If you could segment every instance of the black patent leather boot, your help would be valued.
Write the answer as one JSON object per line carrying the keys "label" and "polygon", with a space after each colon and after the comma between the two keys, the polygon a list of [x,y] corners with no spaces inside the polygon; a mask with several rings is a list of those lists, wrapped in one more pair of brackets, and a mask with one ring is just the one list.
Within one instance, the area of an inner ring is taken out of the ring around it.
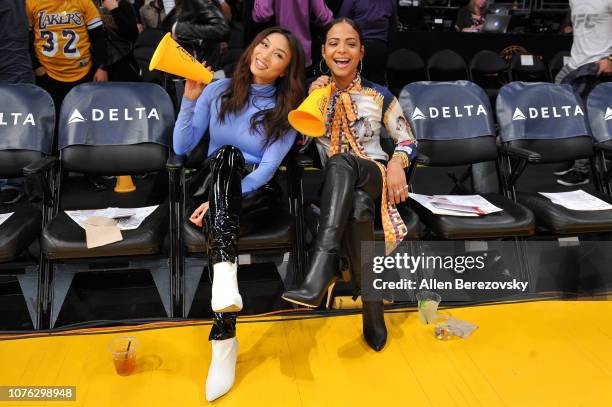
{"label": "black patent leather boot", "polygon": [[364,338],[370,347],[376,351],[380,351],[385,345],[387,338],[387,331],[384,319],[384,306],[382,300],[378,301],[366,301],[363,296],[362,285],[362,271],[364,268],[369,269],[368,265],[363,264],[361,242],[374,242],[373,212],[374,206],[372,199],[364,191],[356,191],[355,216],[361,220],[353,219],[347,226],[344,238],[344,244],[350,260],[350,267],[353,281],[358,291],[362,292],[362,325]]}
{"label": "black patent leather boot", "polygon": [[[327,165],[325,180],[321,197],[321,212],[317,234],[313,249],[311,253],[306,279],[298,289],[287,291],[281,297],[290,302],[309,307],[318,307],[321,303],[326,292],[334,285],[339,273],[339,255],[342,239],[351,210],[353,202],[355,175],[351,166],[346,158],[340,155],[332,157]],[[331,295],[329,291],[328,296],[328,306]]]}

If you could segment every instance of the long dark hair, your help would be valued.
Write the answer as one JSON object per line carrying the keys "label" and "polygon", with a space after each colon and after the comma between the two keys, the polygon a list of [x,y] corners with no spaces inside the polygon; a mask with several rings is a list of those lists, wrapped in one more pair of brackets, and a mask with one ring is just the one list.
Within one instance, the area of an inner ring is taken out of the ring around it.
{"label": "long dark hair", "polygon": [[297,107],[305,96],[303,81],[304,77],[304,52],[300,43],[294,35],[288,31],[279,27],[271,27],[259,33],[240,57],[228,88],[222,95],[222,100],[219,112],[219,121],[223,124],[228,114],[238,114],[245,108],[248,103],[250,85],[253,83],[253,75],[250,70],[251,57],[256,46],[272,33],[281,33],[287,40],[291,50],[291,58],[285,75],[277,79],[275,83],[276,89],[276,104],[273,108],[259,111],[250,119],[251,130],[264,136],[266,146],[280,139],[289,130],[288,113]]}

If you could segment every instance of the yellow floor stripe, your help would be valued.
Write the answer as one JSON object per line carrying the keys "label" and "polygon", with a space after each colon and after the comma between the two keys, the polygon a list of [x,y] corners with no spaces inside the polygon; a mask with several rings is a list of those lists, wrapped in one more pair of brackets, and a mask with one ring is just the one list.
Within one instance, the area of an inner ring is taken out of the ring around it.
{"label": "yellow floor stripe", "polygon": [[[243,323],[237,328],[240,345],[235,388],[227,395],[213,404],[220,406],[379,406],[383,405],[516,407],[569,406],[612,406],[612,301],[544,301],[451,309],[444,312],[479,325],[479,329],[467,340],[438,341],[433,336],[433,327],[421,325],[415,312],[388,313],[389,342],[380,354],[370,350],[361,338],[361,320],[359,315],[286,321]],[[140,341],[137,373],[129,377],[116,376],[107,349],[108,342],[122,333],[46,337],[0,341],[0,385],[31,386],[73,385],[77,387],[77,402],[0,402],[0,405],[39,406],[196,406],[209,404],[204,400],[204,385],[210,354],[207,326],[186,326],[135,332]]]}

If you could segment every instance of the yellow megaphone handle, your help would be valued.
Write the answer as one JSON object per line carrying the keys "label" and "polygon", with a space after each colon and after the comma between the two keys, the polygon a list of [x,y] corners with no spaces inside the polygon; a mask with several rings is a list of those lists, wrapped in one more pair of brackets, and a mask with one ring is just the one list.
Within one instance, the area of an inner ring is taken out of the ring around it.
{"label": "yellow megaphone handle", "polygon": [[131,176],[118,176],[116,181],[116,185],[114,189],[115,192],[120,193],[127,193],[134,192],[136,189]]}

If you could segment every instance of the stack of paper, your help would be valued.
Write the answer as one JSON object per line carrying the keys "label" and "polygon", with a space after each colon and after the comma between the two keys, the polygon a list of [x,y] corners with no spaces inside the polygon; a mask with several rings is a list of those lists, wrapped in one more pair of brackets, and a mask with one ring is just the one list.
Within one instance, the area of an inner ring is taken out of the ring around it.
{"label": "stack of paper", "polygon": [[571,210],[584,211],[612,210],[612,206],[604,201],[582,190],[575,190],[577,191],[554,193],[546,193],[540,192],[540,194],[548,198],[554,203]]}
{"label": "stack of paper", "polygon": [[85,228],[87,223],[86,221],[91,217],[98,217],[115,219],[117,227],[121,230],[136,230],[146,218],[157,209],[158,205],[139,208],[110,208],[90,210],[79,210],[65,211],[65,213],[79,225],[83,228]]}
{"label": "stack of paper", "polygon": [[479,195],[433,195],[433,196],[411,193],[409,196],[436,215],[472,217],[483,216],[489,214],[504,210],[495,206]]}

